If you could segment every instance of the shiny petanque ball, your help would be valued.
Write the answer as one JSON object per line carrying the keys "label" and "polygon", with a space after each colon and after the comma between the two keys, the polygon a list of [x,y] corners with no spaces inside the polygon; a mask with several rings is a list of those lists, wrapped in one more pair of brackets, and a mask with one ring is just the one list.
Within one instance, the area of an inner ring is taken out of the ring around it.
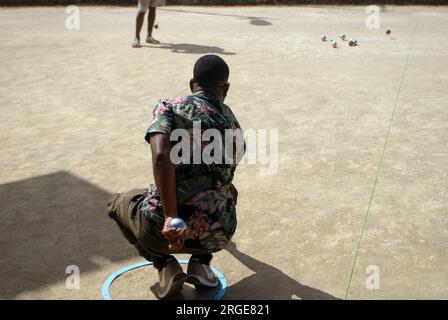
{"label": "shiny petanque ball", "polygon": [[350,39],[348,43],[350,47],[351,46],[356,46],[357,44],[357,40],[353,39]]}
{"label": "shiny petanque ball", "polygon": [[326,41],[326,36],[324,35],[322,35],[321,38],[322,41]]}
{"label": "shiny petanque ball", "polygon": [[337,46],[337,42],[333,40],[331,40],[331,46],[334,48],[338,47]]}
{"label": "shiny petanque ball", "polygon": [[169,226],[169,227],[182,229],[186,228],[186,224],[184,220],[180,218],[174,218],[170,221]]}
{"label": "shiny petanque ball", "polygon": [[341,40],[345,40],[346,36],[345,34],[340,34],[340,38]]}
{"label": "shiny petanque ball", "polygon": [[389,29],[385,31],[387,32],[386,33],[387,35],[391,34],[391,30]]}

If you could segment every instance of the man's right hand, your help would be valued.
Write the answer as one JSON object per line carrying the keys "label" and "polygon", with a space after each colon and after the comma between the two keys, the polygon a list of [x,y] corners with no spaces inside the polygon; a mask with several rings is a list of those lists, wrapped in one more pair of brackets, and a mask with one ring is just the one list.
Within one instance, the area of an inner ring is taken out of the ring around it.
{"label": "man's right hand", "polygon": [[184,233],[185,229],[179,228],[169,227],[169,223],[174,218],[168,217],[165,220],[165,222],[161,233],[162,233],[163,237],[167,239],[169,243],[170,252],[174,252],[179,250],[182,249],[185,241],[184,237]]}

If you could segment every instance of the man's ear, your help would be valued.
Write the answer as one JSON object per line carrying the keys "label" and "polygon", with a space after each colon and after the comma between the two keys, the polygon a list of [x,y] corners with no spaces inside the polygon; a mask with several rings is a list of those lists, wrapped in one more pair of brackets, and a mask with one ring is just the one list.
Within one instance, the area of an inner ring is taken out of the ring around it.
{"label": "man's ear", "polygon": [[194,81],[192,78],[189,83],[190,89],[193,94],[194,86]]}
{"label": "man's ear", "polygon": [[226,97],[229,89],[230,87],[230,83],[227,83],[223,85],[223,96]]}

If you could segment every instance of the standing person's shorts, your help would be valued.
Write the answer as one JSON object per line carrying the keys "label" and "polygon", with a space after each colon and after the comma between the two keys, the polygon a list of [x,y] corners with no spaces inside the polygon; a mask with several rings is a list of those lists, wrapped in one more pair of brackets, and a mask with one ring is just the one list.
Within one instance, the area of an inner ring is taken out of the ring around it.
{"label": "standing person's shorts", "polygon": [[165,0],[139,0],[138,3],[138,11],[145,14],[149,7],[156,7],[165,6]]}

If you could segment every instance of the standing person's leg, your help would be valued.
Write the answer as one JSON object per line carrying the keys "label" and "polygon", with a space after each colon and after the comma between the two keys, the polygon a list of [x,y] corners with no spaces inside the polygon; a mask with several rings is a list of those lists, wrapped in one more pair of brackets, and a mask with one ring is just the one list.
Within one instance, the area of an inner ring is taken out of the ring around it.
{"label": "standing person's leg", "polygon": [[137,48],[141,47],[140,42],[140,33],[143,26],[145,14],[149,7],[150,0],[138,0],[138,12],[136,18],[136,23],[135,38],[133,44],[132,42],[132,47]]}
{"label": "standing person's leg", "polygon": [[148,31],[146,41],[147,43],[156,44],[160,44],[160,41],[156,40],[152,35],[152,33],[156,17],[156,9],[157,7],[165,5],[165,0],[151,0],[149,5],[148,22]]}
{"label": "standing person's leg", "polygon": [[152,33],[156,17],[156,7],[151,7],[149,8],[148,19],[148,34],[147,32],[148,37],[152,36]]}

